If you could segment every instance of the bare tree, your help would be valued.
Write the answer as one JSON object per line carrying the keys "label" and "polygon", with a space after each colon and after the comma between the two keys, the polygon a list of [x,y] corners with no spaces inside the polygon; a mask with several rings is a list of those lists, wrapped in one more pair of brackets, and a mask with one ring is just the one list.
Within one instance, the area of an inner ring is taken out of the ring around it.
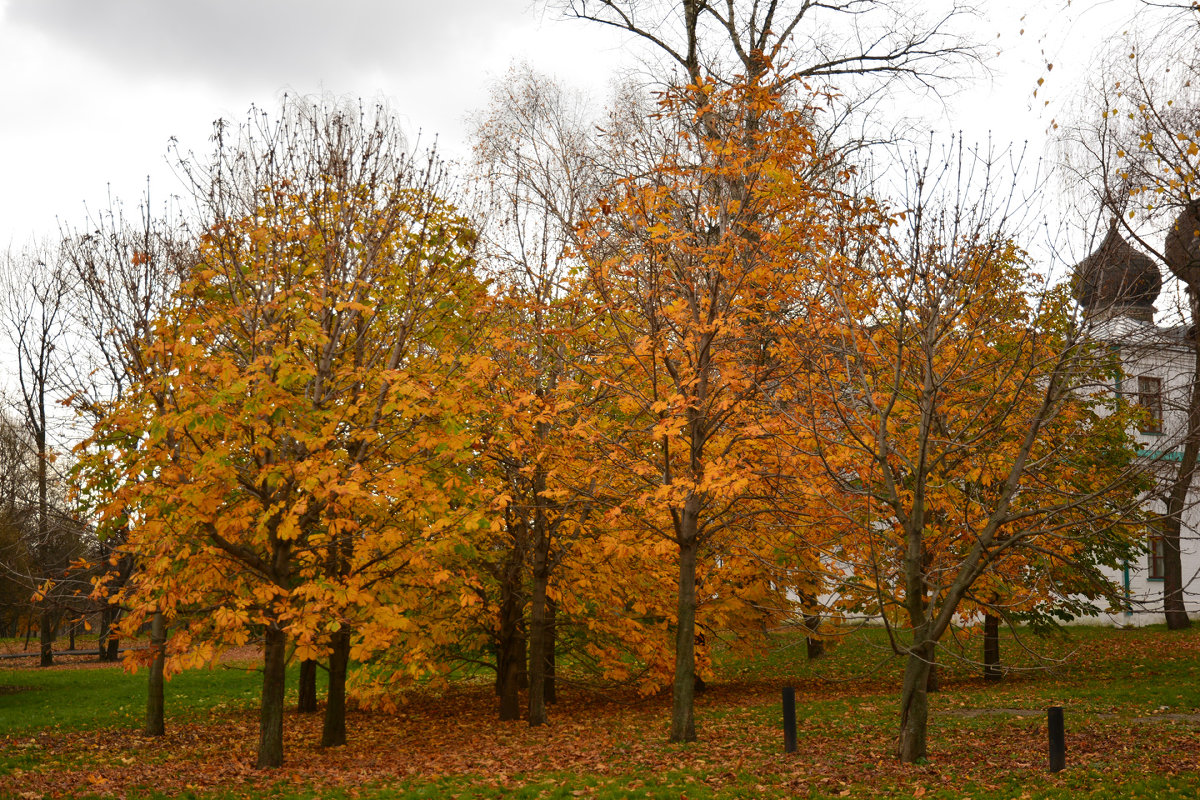
{"label": "bare tree", "polygon": [[9,635],[18,635],[20,621],[26,624],[26,646],[31,632],[32,619],[38,607],[32,600],[36,590],[40,571],[36,565],[36,553],[31,547],[34,543],[30,522],[35,517],[29,513],[31,498],[36,497],[36,456],[24,429],[5,413],[0,418],[0,600],[9,616],[4,627],[11,625]]}
{"label": "bare tree", "polygon": [[836,82],[849,76],[908,79],[927,87],[944,78],[958,74],[965,62],[978,60],[980,51],[952,29],[958,18],[970,13],[969,7],[956,2],[934,18],[878,0],[836,0],[827,3],[808,0],[551,0],[550,5],[569,17],[588,20],[628,32],[645,43],[695,85],[705,75],[730,82],[739,74],[752,84],[768,73],[771,64],[779,64],[788,80],[816,78]]}
{"label": "bare tree", "polygon": [[58,405],[66,396],[64,365],[69,348],[69,302],[73,285],[55,250],[27,251],[6,259],[1,287],[5,296],[4,328],[15,357],[15,402],[18,421],[32,451],[34,467],[34,496],[29,503],[34,524],[27,533],[27,548],[36,567],[39,598],[41,666],[53,664],[53,640],[64,608],[55,600],[70,592],[63,580],[72,559],[79,556],[78,528],[64,512],[60,459],[65,449],[53,440],[51,431],[62,421],[55,418]]}

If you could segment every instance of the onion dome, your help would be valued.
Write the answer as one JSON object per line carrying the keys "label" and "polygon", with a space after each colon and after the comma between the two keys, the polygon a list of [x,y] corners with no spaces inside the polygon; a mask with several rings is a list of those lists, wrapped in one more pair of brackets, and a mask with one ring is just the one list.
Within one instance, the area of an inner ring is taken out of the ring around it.
{"label": "onion dome", "polygon": [[1166,234],[1164,253],[1165,260],[1172,273],[1190,289],[1200,289],[1200,201],[1192,201],[1179,215]]}
{"label": "onion dome", "polygon": [[1087,314],[1121,315],[1145,321],[1153,321],[1154,303],[1162,289],[1162,276],[1154,260],[1130,246],[1118,231],[1118,222],[1114,219],[1108,233],[1097,249],[1074,267],[1074,295]]}

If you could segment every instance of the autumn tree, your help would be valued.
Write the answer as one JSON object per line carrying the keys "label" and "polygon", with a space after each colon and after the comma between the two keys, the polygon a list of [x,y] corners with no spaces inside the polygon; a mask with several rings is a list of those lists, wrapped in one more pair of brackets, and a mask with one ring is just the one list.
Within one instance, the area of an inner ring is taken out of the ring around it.
{"label": "autumn tree", "polygon": [[[87,424],[94,425],[135,385],[150,386],[157,372],[170,369],[170,361],[150,354],[154,321],[166,312],[176,291],[194,263],[195,245],[183,221],[164,212],[160,217],[152,213],[148,194],[134,219],[126,216],[119,202],[90,217],[81,229],[66,229],[60,246],[64,266],[74,285],[71,313],[77,344],[69,361],[70,404]],[[124,546],[127,528],[116,524],[103,528],[93,570],[102,573],[91,594],[102,605],[99,639],[100,661],[117,661],[119,641],[114,624],[123,611],[116,598],[137,567],[134,557]],[[151,640],[154,656],[149,665],[146,729],[147,735],[165,735],[165,618],[160,610],[150,618]],[[165,397],[152,391],[149,396],[157,410],[166,410]],[[88,506],[94,498],[74,487],[82,504]]]}
{"label": "autumn tree", "polygon": [[[1132,417],[1108,388],[1117,368],[1109,350],[1093,342],[1065,284],[1051,285],[1034,270],[1009,233],[1016,209],[987,155],[955,147],[944,164],[932,157],[911,167],[909,190],[886,235],[861,240],[848,250],[844,268],[826,284],[822,303],[840,318],[826,333],[808,375],[813,382],[809,401],[792,409],[810,449],[824,467],[815,484],[842,539],[834,551],[847,578],[842,590],[884,621],[894,651],[906,661],[896,754],[905,763],[926,757],[927,679],[940,640],[953,625],[979,614],[1004,616],[1019,605],[1077,611],[1088,596],[1115,606],[1119,591],[1100,569],[1118,566],[1136,546],[1139,496],[1146,484],[1126,429]],[[812,354],[811,340],[796,343]]]}
{"label": "autumn tree", "polygon": [[[575,231],[596,199],[604,180],[589,109],[583,99],[526,67],[514,67],[495,88],[492,101],[475,130],[476,165],[489,203],[483,238],[484,265],[491,275],[496,312],[487,345],[492,363],[493,410],[481,432],[483,468],[499,478],[495,493],[502,501],[512,556],[523,550],[529,572],[510,563],[505,574],[521,583],[506,590],[510,598],[529,584],[528,652],[529,721],[532,726],[546,722],[546,703],[554,693],[555,606],[549,595],[552,577],[593,506],[589,459],[575,430],[595,395],[580,382],[580,364],[589,358],[592,317],[582,295],[574,249]],[[516,656],[498,660],[501,718],[515,718]],[[499,636],[500,652],[512,649],[512,634]],[[504,604],[523,618],[525,602]],[[501,623],[501,631],[515,631],[518,619]]]}
{"label": "autumn tree", "polygon": [[[695,683],[697,606],[701,556],[721,540],[741,539],[752,552],[756,517],[769,503],[771,465],[767,440],[781,433],[768,399],[772,391],[783,391],[794,366],[777,350],[777,326],[807,317],[841,221],[853,219],[855,213],[833,213],[847,200],[837,192],[842,174],[820,166],[825,158],[808,124],[818,107],[785,96],[777,85],[741,85],[727,90],[703,83],[665,96],[659,122],[667,131],[658,141],[670,144],[652,171],[624,180],[585,225],[582,248],[591,293],[606,328],[593,379],[614,395],[622,426],[597,436],[597,445],[620,476],[612,491],[630,511],[630,524],[661,537],[675,558],[677,598],[674,623],[675,656],[671,740],[684,742],[696,738],[692,710]],[[709,101],[693,115],[688,104],[698,91]]]}
{"label": "autumn tree", "polygon": [[117,597],[130,609],[120,628],[131,632],[158,609],[173,620],[168,669],[209,661],[221,644],[241,644],[260,634],[265,643],[258,765],[267,768],[282,763],[284,667],[288,639],[296,642],[297,658],[329,658],[330,682],[322,744],[345,742],[345,679],[352,650],[363,659],[381,647],[419,594],[398,595],[390,581],[408,569],[410,591],[425,584],[414,549],[426,548],[439,529],[451,527],[455,486],[438,471],[469,444],[457,421],[467,373],[459,356],[472,326],[480,285],[472,273],[473,230],[443,195],[444,175],[433,156],[423,163],[406,152],[394,120],[384,110],[290,100],[274,123],[256,109],[239,129],[219,121],[209,163],[179,158],[204,228],[192,268],[154,325],[146,356],[168,366],[139,381],[107,408],[93,441],[120,448],[115,456],[99,455],[90,466],[104,524],[128,527],[126,547],[142,567]]}

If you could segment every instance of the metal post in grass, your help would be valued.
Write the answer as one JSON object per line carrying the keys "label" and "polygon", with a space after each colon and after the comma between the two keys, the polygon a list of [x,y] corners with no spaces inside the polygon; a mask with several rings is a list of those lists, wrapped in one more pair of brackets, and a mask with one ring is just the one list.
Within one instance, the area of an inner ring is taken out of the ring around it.
{"label": "metal post in grass", "polygon": [[795,707],[795,687],[784,687],[782,692],[783,710],[784,744],[785,753],[794,753],[797,748],[796,716]]}
{"label": "metal post in grass", "polygon": [[1063,707],[1049,707],[1047,712],[1049,744],[1049,771],[1053,773],[1061,771],[1065,768],[1065,747],[1064,716]]}

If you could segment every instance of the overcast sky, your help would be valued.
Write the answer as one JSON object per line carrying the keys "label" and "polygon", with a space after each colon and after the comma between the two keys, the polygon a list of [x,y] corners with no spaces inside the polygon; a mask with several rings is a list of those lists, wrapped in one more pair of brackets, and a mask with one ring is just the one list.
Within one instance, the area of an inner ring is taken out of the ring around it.
{"label": "overcast sky", "polygon": [[[306,94],[320,92],[385,100],[405,121],[409,135],[439,136],[444,153],[465,155],[466,115],[486,103],[488,86],[515,60],[524,60],[594,94],[600,102],[614,72],[636,66],[637,45],[609,30],[576,21],[563,21],[529,0],[7,0],[0,0],[0,247],[20,247],[35,238],[54,235],[60,219],[75,226],[84,220],[84,206],[104,207],[108,191],[134,205],[149,180],[155,197],[178,191],[165,160],[168,140],[176,136],[184,148],[204,152],[214,118],[242,119],[251,102],[272,110],[284,91]],[[1029,139],[1040,155],[1051,113],[1042,106],[1042,97],[1060,103],[1105,34],[1115,32],[1141,6],[1134,0],[1085,3],[1014,1],[994,5],[975,25],[977,38],[994,44],[993,75],[963,88],[947,108],[928,103],[930,126],[1005,141]],[[1031,94],[1048,61],[1057,67],[1036,101]]]}
{"label": "overcast sky", "polygon": [[82,218],[84,201],[93,206],[104,201],[109,183],[117,196],[136,201],[150,174],[154,191],[163,194],[177,188],[164,160],[168,142],[173,135],[187,148],[203,152],[216,117],[243,118],[251,102],[274,110],[282,93],[323,93],[384,100],[404,119],[409,135],[440,136],[447,150],[463,150],[465,114],[486,102],[488,84],[521,57],[603,94],[606,78],[595,71],[623,59],[612,36],[584,25],[543,18],[527,0],[299,0],[0,0],[0,245],[23,245],[31,235],[47,235],[56,229],[55,217],[74,222]]}

